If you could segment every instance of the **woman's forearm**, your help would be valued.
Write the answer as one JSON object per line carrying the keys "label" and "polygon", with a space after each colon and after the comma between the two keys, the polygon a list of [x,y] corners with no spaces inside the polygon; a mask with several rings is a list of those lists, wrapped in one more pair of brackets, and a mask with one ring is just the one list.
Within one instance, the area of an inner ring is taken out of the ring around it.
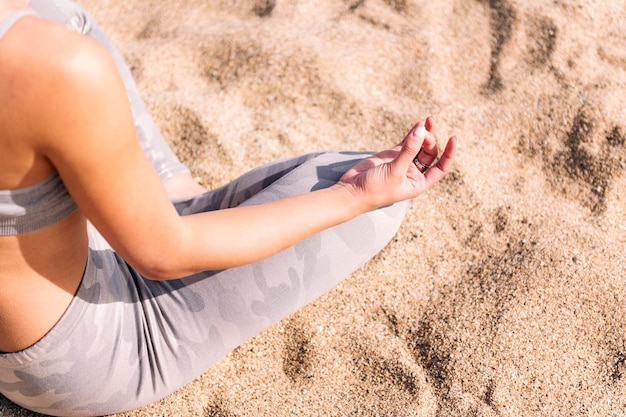
{"label": "woman's forearm", "polygon": [[180,218],[183,224],[180,235],[173,239],[167,255],[150,266],[144,274],[153,279],[169,279],[192,274],[199,271],[221,269],[243,265],[263,259],[281,251],[315,233],[348,220],[368,210],[346,186],[336,185],[328,188],[279,200],[261,205],[240,207],[197,214]]}

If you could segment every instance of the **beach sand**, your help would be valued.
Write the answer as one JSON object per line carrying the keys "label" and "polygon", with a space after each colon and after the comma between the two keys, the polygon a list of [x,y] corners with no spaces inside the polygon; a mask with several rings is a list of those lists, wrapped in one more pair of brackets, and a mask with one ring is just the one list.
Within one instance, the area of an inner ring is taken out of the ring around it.
{"label": "beach sand", "polygon": [[[461,140],[454,172],[432,189],[413,201],[407,218],[394,240],[374,259],[320,299],[236,349],[197,380],[159,402],[125,416],[624,416],[626,407],[626,1],[585,0],[439,0],[201,0],[176,1],[85,0],[80,3],[90,9],[129,61],[149,108],[171,144],[205,186],[217,187],[265,161],[321,149],[381,150],[399,142],[415,121],[434,115],[441,146],[453,134]],[[1,399],[0,416],[33,416]]]}

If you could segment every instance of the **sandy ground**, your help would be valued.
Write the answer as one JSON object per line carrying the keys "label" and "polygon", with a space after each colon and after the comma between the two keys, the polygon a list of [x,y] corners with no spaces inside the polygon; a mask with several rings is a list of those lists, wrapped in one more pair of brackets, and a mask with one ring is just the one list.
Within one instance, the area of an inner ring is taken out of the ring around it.
{"label": "sandy ground", "polygon": [[[321,299],[246,343],[191,384],[159,402],[126,416],[626,416],[626,49],[626,2],[622,0],[439,0],[194,0],[167,2],[159,0],[83,0],[128,59],[148,105],[168,139],[205,185],[215,187],[268,160],[320,149],[380,150],[399,141],[415,120],[434,114],[442,146],[449,135],[458,135],[461,145],[454,173],[415,201],[399,233],[380,255]],[[0,416],[33,416],[27,413],[0,399]]]}

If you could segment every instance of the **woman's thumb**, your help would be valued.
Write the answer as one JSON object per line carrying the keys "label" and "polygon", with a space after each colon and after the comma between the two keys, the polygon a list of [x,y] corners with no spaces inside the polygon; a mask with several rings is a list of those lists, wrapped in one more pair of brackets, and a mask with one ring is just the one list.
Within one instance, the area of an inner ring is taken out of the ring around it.
{"label": "woman's thumb", "polygon": [[425,138],[428,133],[423,125],[420,124],[413,129],[407,136],[405,140],[398,156],[397,161],[401,167],[405,167],[409,165],[417,155],[423,143]]}

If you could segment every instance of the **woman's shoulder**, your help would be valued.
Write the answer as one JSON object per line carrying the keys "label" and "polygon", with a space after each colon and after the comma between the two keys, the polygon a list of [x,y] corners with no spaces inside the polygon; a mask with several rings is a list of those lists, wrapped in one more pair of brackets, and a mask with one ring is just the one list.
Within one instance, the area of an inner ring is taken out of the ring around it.
{"label": "woman's shoulder", "polygon": [[[41,76],[37,79],[49,79],[47,75],[56,76],[65,74],[73,76],[78,76],[88,70],[98,68],[92,64],[108,59],[107,53],[97,42],[90,38],[79,34],[55,23],[33,15],[26,15],[14,24],[0,41],[0,68],[9,71],[31,75],[36,74]],[[29,82],[37,82],[32,77]]]}
{"label": "woman's shoulder", "polygon": [[[21,120],[49,120],[67,113],[80,95],[95,95],[107,89],[109,83],[114,82],[117,71],[109,52],[97,42],[89,37],[77,33],[57,24],[35,16],[26,16],[14,25],[0,41],[0,101],[12,102],[12,108],[22,116]],[[39,126],[45,127],[47,123],[40,123]]]}
{"label": "woman's shoulder", "polygon": [[20,20],[0,41],[0,120],[0,124],[5,123],[12,125],[12,135],[24,145],[47,157],[50,150],[70,146],[77,146],[73,136],[68,133],[68,128],[81,121],[88,120],[97,107],[97,100],[109,91],[116,91],[119,76],[112,58],[106,49],[93,39],[70,30],[60,25],[35,16],[28,16]]}

